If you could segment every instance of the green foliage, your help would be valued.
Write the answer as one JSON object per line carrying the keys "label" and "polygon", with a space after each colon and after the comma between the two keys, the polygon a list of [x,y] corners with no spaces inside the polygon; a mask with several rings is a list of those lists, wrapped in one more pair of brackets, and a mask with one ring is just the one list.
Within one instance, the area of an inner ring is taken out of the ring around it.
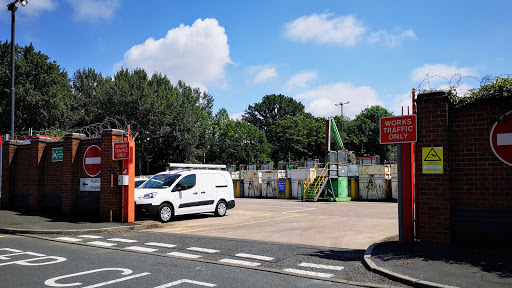
{"label": "green foliage", "polygon": [[355,151],[357,156],[361,156],[365,154],[376,155],[380,155],[382,159],[390,159],[390,154],[394,152],[393,145],[380,144],[379,133],[379,119],[382,117],[389,117],[393,114],[383,107],[377,105],[365,109],[353,120],[346,123],[346,134],[344,138],[344,143],[346,148],[351,151]]}
{"label": "green foliage", "polygon": [[[35,50],[32,44],[28,46],[20,47],[16,45],[15,51],[15,131],[26,131],[31,128],[35,130],[42,130],[48,128],[56,128],[64,126],[68,122],[70,115],[69,106],[72,102],[72,95],[67,74],[55,61],[51,62],[49,56]],[[10,95],[11,81],[10,54],[11,50],[10,43],[6,41],[0,44],[0,118],[1,125],[0,134],[10,133],[11,99]]]}
{"label": "green foliage", "polygon": [[325,131],[325,119],[315,117],[305,113],[301,115],[291,116],[280,120],[276,122],[269,129],[269,139],[272,139],[272,159],[276,164],[280,161],[289,159],[294,160],[302,159],[323,157],[324,153]]}
{"label": "green foliage", "polygon": [[258,130],[254,125],[241,121],[235,121],[230,119],[226,110],[222,107],[212,119],[212,131],[210,143],[210,149],[206,156],[207,163],[231,164],[240,165],[238,164],[259,163],[269,161],[269,146],[264,133]]}
{"label": "green foliage", "polygon": [[264,96],[261,102],[249,106],[242,118],[245,122],[252,124],[262,131],[266,133],[268,128],[272,126],[277,121],[287,117],[299,115],[303,113],[305,108],[303,104],[290,97],[280,94],[279,95],[273,94]]}
{"label": "green foliage", "polygon": [[473,103],[477,101],[487,100],[504,101],[512,101],[512,79],[509,75],[508,77],[496,77],[488,84],[483,85],[477,89],[471,89],[468,96],[459,96],[453,93],[449,93],[451,101],[455,107],[459,107]]}

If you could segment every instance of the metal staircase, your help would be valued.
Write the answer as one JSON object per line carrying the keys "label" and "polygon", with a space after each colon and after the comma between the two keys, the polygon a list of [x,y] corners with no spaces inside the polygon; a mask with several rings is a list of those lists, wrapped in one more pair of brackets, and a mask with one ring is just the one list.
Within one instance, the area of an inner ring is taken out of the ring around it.
{"label": "metal staircase", "polygon": [[321,193],[324,189],[328,181],[329,175],[328,176],[329,167],[329,163],[326,164],[325,167],[319,167],[324,164],[317,163],[306,181],[304,188],[304,196],[303,201],[317,201]]}

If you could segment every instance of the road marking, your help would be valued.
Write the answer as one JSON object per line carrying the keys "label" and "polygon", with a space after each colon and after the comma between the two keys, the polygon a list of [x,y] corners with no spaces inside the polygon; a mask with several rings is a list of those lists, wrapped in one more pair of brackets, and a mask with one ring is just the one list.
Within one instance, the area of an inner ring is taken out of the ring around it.
{"label": "road marking", "polygon": [[219,262],[235,264],[240,265],[249,266],[256,267],[254,266],[259,266],[261,263],[245,261],[238,260],[232,259],[221,259],[223,260],[219,260]]}
{"label": "road marking", "polygon": [[95,239],[99,239],[103,238],[102,236],[90,235],[81,235],[77,237],[84,238]]}
{"label": "road marking", "polygon": [[144,252],[154,252],[159,250],[157,249],[144,247],[134,246],[129,246],[131,247],[126,247],[125,249],[137,251]]}
{"label": "road marking", "polygon": [[300,212],[310,210],[314,210],[318,208],[306,208],[308,209],[303,209],[288,211],[280,212],[283,213],[289,213]]}
{"label": "road marking", "polygon": [[145,243],[145,245],[154,246],[158,247],[171,248],[176,247],[176,245],[163,243],[149,242],[150,243]]}
{"label": "road marking", "polygon": [[119,238],[111,238],[106,240],[117,242],[130,243],[134,243],[139,241],[135,240],[127,239]]}
{"label": "road marking", "polygon": [[283,269],[283,271],[292,273],[306,275],[319,277],[330,278],[334,276],[333,274],[323,273],[308,271],[295,269],[287,268],[285,269]]}
{"label": "road marking", "polygon": [[274,260],[274,258],[272,257],[256,255],[250,254],[241,253],[234,255],[238,257],[248,258],[257,259],[257,260],[270,261]]}
{"label": "road marking", "polygon": [[310,263],[302,262],[304,263],[300,263],[299,266],[303,267],[320,268],[320,269],[335,270],[339,271],[345,268],[341,266],[325,265]]}
{"label": "road marking", "polygon": [[83,239],[68,237],[59,237],[55,239],[61,240],[74,242],[78,242],[83,240]]}
{"label": "road marking", "polygon": [[201,286],[210,287],[215,287],[216,285],[217,284],[203,282],[192,280],[185,279],[181,279],[181,280],[176,281],[166,284],[165,284],[154,288],[165,288],[175,286],[184,283],[188,283],[197,285]]}
{"label": "road marking", "polygon": [[104,246],[110,247],[111,246],[115,246],[118,244],[105,242],[99,241],[93,241],[91,242],[87,242],[87,244],[91,244],[95,245]]}
{"label": "road marking", "polygon": [[226,225],[199,229],[184,231],[176,232],[172,232],[176,234],[177,234],[194,232],[207,230],[211,230],[221,228],[232,227],[246,225],[259,223],[288,218],[294,217],[307,216],[311,214],[296,214],[294,215],[286,216],[268,219],[256,221],[245,223]]}
{"label": "road marking", "polygon": [[199,255],[192,254],[177,252],[170,252],[172,253],[167,253],[168,255],[181,257],[188,258],[200,258],[203,256]]}
{"label": "road marking", "polygon": [[185,248],[188,250],[200,252],[209,253],[217,253],[221,251],[217,250],[204,248],[195,247],[191,247],[189,248]]}

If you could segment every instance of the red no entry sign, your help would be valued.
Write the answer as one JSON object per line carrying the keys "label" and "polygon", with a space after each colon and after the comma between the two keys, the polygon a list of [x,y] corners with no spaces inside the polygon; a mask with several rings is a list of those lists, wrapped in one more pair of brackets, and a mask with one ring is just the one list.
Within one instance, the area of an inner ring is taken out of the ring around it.
{"label": "red no entry sign", "polygon": [[99,174],[101,170],[101,150],[98,146],[94,145],[89,147],[88,147],[84,155],[84,169],[87,174],[91,177],[93,177]]}
{"label": "red no entry sign", "polygon": [[508,165],[512,166],[512,110],[511,112],[506,113],[504,119],[495,123],[491,129],[490,138],[490,142],[491,148],[494,153],[500,160]]}
{"label": "red no entry sign", "polygon": [[386,117],[380,118],[380,143],[383,144],[406,143],[417,142],[416,115],[404,115],[400,116]]}

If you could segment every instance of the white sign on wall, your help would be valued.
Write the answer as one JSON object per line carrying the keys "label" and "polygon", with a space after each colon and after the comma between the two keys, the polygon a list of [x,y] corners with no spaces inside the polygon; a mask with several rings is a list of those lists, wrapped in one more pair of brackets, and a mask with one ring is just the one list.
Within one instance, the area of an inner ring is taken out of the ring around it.
{"label": "white sign on wall", "polygon": [[100,191],[101,183],[101,178],[80,178],[80,191],[95,191],[99,192]]}

